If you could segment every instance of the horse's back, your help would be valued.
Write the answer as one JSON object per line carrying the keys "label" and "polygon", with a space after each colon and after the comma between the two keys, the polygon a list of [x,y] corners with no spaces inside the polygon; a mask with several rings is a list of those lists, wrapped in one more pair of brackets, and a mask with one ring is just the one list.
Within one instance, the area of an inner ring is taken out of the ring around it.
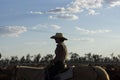
{"label": "horse's back", "polygon": [[[92,70],[93,68],[89,67],[89,66],[78,66],[78,67],[75,67],[73,68],[73,80],[94,80],[94,77],[98,76],[96,75],[96,73]],[[95,76],[93,77],[93,76]],[[92,75],[92,76],[91,76]]]}
{"label": "horse's back", "polygon": [[73,76],[73,80],[109,80],[109,77],[107,73],[102,67],[98,66],[80,66],[78,67],[74,67],[73,71],[74,75]]}

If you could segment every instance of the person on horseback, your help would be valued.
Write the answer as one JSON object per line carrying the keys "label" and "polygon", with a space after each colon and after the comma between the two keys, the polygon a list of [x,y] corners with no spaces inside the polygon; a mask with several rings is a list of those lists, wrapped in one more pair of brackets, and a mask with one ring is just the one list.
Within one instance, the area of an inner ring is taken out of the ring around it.
{"label": "person on horseback", "polygon": [[49,79],[45,79],[48,80],[55,80],[54,77],[55,75],[59,73],[63,70],[65,69],[65,63],[67,55],[68,54],[67,51],[66,45],[64,43],[65,40],[69,40],[67,38],[63,37],[63,34],[61,33],[55,33],[57,34],[49,38],[56,40],[55,41],[57,44],[55,51],[55,57],[51,62],[52,66],[48,69]]}

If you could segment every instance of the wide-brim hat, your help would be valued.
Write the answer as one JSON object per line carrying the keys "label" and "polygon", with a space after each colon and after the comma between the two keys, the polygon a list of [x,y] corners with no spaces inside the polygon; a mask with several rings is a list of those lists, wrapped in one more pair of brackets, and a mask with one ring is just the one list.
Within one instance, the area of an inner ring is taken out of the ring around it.
{"label": "wide-brim hat", "polygon": [[67,38],[63,37],[63,34],[61,33],[57,33],[53,36],[49,38],[53,39],[57,39],[56,38],[65,40],[69,40]]}

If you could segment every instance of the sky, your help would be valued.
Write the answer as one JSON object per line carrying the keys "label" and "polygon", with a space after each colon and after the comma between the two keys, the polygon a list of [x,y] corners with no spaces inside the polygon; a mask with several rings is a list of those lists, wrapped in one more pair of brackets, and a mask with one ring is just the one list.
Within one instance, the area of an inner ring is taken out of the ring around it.
{"label": "sky", "polygon": [[104,56],[108,56],[112,53],[114,53],[114,55],[119,55],[120,51],[120,14],[120,0],[0,0],[0,51],[4,57],[13,56],[24,56],[28,54],[33,55],[35,55],[39,53],[43,56],[47,54],[54,54],[54,51],[56,47],[56,44],[54,40],[49,38],[54,35],[58,32],[63,34],[68,40],[65,43],[68,49],[68,52],[72,52],[77,53],[80,55],[83,55],[90,52],[94,54],[101,54]]}

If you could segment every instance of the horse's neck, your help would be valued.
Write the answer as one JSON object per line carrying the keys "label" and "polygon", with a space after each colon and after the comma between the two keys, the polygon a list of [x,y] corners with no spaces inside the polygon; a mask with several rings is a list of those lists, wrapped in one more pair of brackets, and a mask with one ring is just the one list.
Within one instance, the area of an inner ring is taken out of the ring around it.
{"label": "horse's neck", "polygon": [[17,66],[17,68],[25,68],[36,69],[44,69],[44,67],[36,67],[24,66]]}
{"label": "horse's neck", "polygon": [[[33,67],[29,67],[21,66],[23,67],[18,67],[17,70],[17,74],[19,77],[23,77],[27,80],[32,80],[36,79],[37,80],[42,80],[40,79],[44,77],[44,69],[40,68]],[[43,80],[44,80],[44,79],[43,78]]]}

